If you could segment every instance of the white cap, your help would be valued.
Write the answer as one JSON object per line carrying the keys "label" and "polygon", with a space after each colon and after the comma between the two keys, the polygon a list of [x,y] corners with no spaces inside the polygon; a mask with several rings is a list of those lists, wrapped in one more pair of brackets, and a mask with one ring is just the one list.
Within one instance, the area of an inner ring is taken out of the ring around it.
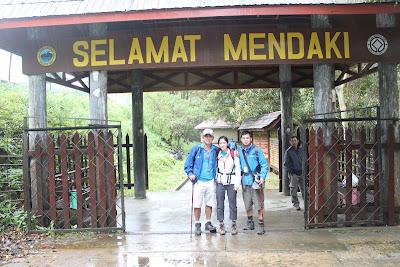
{"label": "white cap", "polygon": [[208,129],[204,129],[202,133],[202,136],[209,135],[214,136],[214,133],[212,129],[206,128]]}

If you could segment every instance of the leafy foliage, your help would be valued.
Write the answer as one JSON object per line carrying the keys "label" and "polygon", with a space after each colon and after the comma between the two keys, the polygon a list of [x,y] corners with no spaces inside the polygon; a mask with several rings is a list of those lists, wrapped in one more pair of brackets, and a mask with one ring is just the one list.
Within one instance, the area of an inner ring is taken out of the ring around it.
{"label": "leafy foliage", "polygon": [[251,90],[245,89],[240,90],[228,90],[230,91],[223,90],[213,91],[205,96],[205,100],[211,113],[214,118],[222,118],[228,121],[241,123],[244,119],[275,111],[280,110],[279,90],[273,89],[255,89]]}
{"label": "leafy foliage", "polygon": [[27,223],[26,225],[28,213],[24,211],[19,208],[13,203],[11,201],[5,200],[7,201],[0,201],[0,232],[4,231],[5,230],[10,226],[14,226],[20,229],[26,229],[27,225]]}
{"label": "leafy foliage", "polygon": [[349,83],[344,91],[345,99],[346,101],[347,109],[352,109],[357,108],[374,106],[379,105],[379,97],[378,74],[374,73],[365,77],[361,79],[356,80]]}
{"label": "leafy foliage", "polygon": [[175,146],[181,145],[182,141],[187,139],[192,140],[198,137],[197,131],[194,130],[194,126],[202,121],[206,116],[206,103],[197,101],[196,98],[182,99],[179,95],[168,93],[151,93],[144,96],[144,114],[145,128],[161,136],[164,141],[168,144]]}

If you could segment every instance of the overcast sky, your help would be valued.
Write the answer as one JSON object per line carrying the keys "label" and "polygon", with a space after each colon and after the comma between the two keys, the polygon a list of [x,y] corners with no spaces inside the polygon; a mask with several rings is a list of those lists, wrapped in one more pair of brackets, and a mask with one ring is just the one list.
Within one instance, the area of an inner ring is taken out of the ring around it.
{"label": "overcast sky", "polygon": [[[10,81],[16,83],[27,83],[28,81],[27,76],[23,75],[22,72],[22,68],[21,57],[20,57],[16,55],[12,55],[11,70]],[[6,51],[0,49],[0,63],[1,61],[0,70],[0,80],[3,80],[8,81],[9,77],[10,57],[10,53]]]}

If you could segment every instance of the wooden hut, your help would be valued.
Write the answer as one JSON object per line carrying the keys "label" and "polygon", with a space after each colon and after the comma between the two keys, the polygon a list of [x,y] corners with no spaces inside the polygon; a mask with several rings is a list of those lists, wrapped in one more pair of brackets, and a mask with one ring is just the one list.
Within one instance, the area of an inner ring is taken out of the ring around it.
{"label": "wooden hut", "polygon": [[[215,144],[220,136],[224,136],[228,137],[229,140],[232,139],[236,142],[238,142],[238,129],[239,125],[235,123],[229,122],[224,121],[226,120],[220,119],[210,119],[212,120],[208,120],[204,121],[194,128],[202,131],[203,129],[209,128],[213,129],[215,138],[214,137],[214,142]],[[201,131],[200,133],[201,136]]]}
{"label": "wooden hut", "polygon": [[239,131],[247,130],[253,133],[253,143],[262,148],[265,155],[268,160],[271,170],[279,174],[279,162],[280,156],[279,151],[280,151],[278,130],[280,127],[281,116],[281,112],[277,111],[272,113],[266,114],[256,117],[245,119],[239,128]]}

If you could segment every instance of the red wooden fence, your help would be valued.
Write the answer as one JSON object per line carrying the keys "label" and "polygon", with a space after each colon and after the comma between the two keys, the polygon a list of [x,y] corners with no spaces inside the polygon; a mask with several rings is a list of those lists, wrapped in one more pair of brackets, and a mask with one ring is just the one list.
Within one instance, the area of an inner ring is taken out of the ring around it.
{"label": "red wooden fence", "polygon": [[[377,128],[369,129],[360,128],[344,130],[340,127],[332,129],[331,136],[332,144],[324,144],[324,131],[320,128],[307,130],[308,140],[308,176],[309,182],[308,193],[309,197],[308,208],[308,220],[306,224],[310,226],[334,225],[340,223],[351,225],[355,223],[364,224],[373,223],[378,224],[383,220],[381,215],[384,210],[380,198],[382,193],[380,187],[381,180],[380,159],[380,144]],[[387,128],[387,144],[382,144],[387,154],[389,170],[388,195],[384,196],[387,200],[387,223],[391,225],[395,224],[395,167],[394,156],[396,151],[400,151],[400,140],[395,140],[393,124]],[[353,187],[352,180],[352,174],[358,176],[358,185]]]}
{"label": "red wooden fence", "polygon": [[39,222],[42,226],[49,226],[52,221],[55,227],[67,229],[76,228],[100,228],[117,226],[117,215],[116,170],[114,164],[114,137],[112,131],[89,132],[82,136],[76,132],[72,135],[62,134],[56,140],[52,134],[45,134],[45,139],[37,135],[34,144],[34,148],[29,151],[28,169],[30,179],[25,179],[26,186],[32,188],[32,185],[36,185],[30,198],[24,198],[31,203],[24,203],[38,218]]}

